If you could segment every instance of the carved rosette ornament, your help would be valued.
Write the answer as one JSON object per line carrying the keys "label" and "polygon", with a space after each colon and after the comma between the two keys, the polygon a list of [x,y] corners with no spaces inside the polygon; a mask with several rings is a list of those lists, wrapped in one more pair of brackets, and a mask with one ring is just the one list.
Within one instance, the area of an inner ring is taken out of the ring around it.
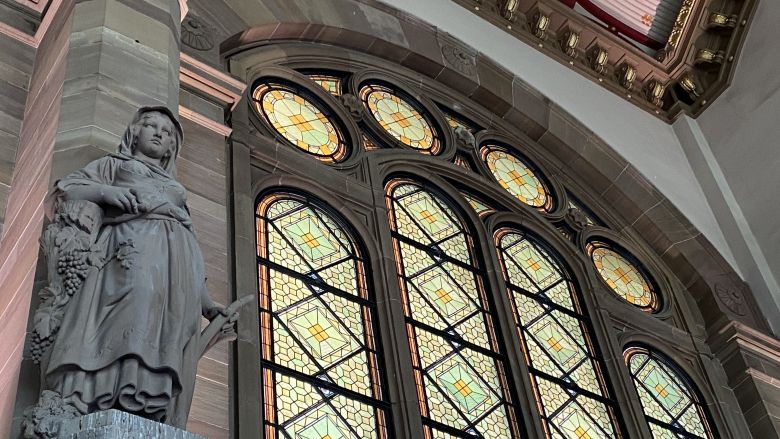
{"label": "carved rosette ornament", "polygon": [[352,94],[345,93],[339,96],[339,100],[341,103],[347,110],[354,120],[358,121],[362,120],[364,111],[364,106],[358,97]]}
{"label": "carved rosette ornament", "polygon": [[714,290],[721,303],[730,311],[739,316],[745,316],[747,313],[745,301],[738,289],[720,284],[715,284]]}
{"label": "carved rosette ornament", "polygon": [[467,76],[475,76],[477,71],[476,64],[476,57],[474,53],[468,52],[457,46],[449,44],[444,44],[442,48],[442,53],[448,66]]}
{"label": "carved rosette ornament", "polygon": [[213,28],[192,14],[188,14],[181,24],[181,40],[184,45],[200,51],[206,51],[210,50],[215,46],[214,37],[214,32]]}

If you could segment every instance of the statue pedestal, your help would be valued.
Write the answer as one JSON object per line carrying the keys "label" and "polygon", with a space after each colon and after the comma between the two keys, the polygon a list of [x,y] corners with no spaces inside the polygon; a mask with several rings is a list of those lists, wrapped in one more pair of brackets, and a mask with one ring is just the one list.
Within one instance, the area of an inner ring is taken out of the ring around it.
{"label": "statue pedestal", "polygon": [[57,439],[208,439],[203,436],[192,433],[170,426],[117,410],[110,410],[94,413],[63,422]]}

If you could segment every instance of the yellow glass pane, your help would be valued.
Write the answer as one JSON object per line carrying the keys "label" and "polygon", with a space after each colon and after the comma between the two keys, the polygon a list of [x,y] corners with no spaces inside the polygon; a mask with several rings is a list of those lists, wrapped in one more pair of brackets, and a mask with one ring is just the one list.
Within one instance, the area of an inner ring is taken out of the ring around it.
{"label": "yellow glass pane", "polygon": [[335,96],[338,96],[342,93],[341,88],[341,79],[335,76],[327,75],[314,74],[309,76],[311,79],[325,90]]}
{"label": "yellow glass pane", "polygon": [[368,85],[363,87],[360,94],[363,101],[376,121],[395,139],[408,146],[426,153],[435,154],[440,151],[440,143],[431,125],[421,113],[410,103],[388,88],[380,85]]}
{"label": "yellow glass pane", "polygon": [[591,257],[598,272],[607,285],[618,295],[630,303],[641,308],[650,309],[655,308],[655,295],[648,283],[637,267],[617,252],[605,247],[595,247],[591,252]]}
{"label": "yellow glass pane", "polygon": [[484,159],[490,170],[500,185],[518,200],[533,207],[549,209],[551,200],[543,183],[530,167],[519,158],[501,149],[488,149],[484,155]]}
{"label": "yellow glass pane", "polygon": [[461,192],[461,193],[470,205],[477,213],[477,214],[481,216],[495,211],[495,210],[482,201],[475,197],[467,193]]}
{"label": "yellow glass pane", "polygon": [[346,147],[343,141],[343,137],[334,123],[315,104],[283,85],[269,83],[258,86],[253,95],[257,109],[263,115],[276,131],[292,144],[322,160],[329,161],[340,161],[346,156]]}

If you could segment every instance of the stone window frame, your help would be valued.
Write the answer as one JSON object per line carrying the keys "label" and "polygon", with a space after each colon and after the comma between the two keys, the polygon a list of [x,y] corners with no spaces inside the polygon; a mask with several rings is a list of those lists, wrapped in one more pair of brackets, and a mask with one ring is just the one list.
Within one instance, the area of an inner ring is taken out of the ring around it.
{"label": "stone window frame", "polygon": [[[467,221],[476,228],[479,241],[474,245],[487,261],[490,290],[502,316],[497,323],[503,333],[511,333],[513,323],[507,301],[500,293],[503,282],[498,273],[491,236],[497,225],[511,223],[529,230],[556,250],[573,269],[572,276],[579,284],[594,327],[594,336],[604,354],[608,380],[612,383],[625,420],[628,437],[650,437],[636,396],[631,390],[630,374],[622,361],[622,346],[643,334],[674,334],[666,339],[657,336],[648,343],[658,350],[677,350],[684,361],[675,361],[690,377],[700,377],[702,399],[712,406],[713,427],[724,438],[741,427],[727,428],[731,423],[744,422],[739,414],[730,413],[712,402],[723,400],[725,395],[713,385],[724,373],[721,365],[707,356],[688,334],[700,337],[703,321],[685,287],[674,278],[674,274],[636,233],[599,201],[600,196],[577,189],[586,186],[556,173],[544,173],[553,185],[558,184],[556,208],[545,213],[517,201],[482,171],[470,171],[451,163],[456,152],[466,153],[479,168],[477,149],[458,140],[444,119],[444,153],[434,158],[418,152],[391,148],[354,154],[359,158],[353,166],[328,166],[321,163],[303,167],[285,166],[284,153],[274,149],[273,141],[248,128],[256,125],[251,113],[240,108],[234,112],[233,176],[246,191],[237,198],[244,200],[233,205],[235,233],[248,231],[240,215],[254,206],[245,202],[263,190],[284,185],[313,194],[340,211],[350,223],[359,224],[359,238],[370,244],[369,259],[382,279],[378,300],[386,299],[386,311],[379,310],[380,335],[384,344],[397,355],[388,365],[388,375],[394,377],[389,394],[395,410],[392,416],[397,438],[415,438],[423,430],[416,404],[410,357],[404,334],[403,310],[393,308],[393,293],[398,294],[394,262],[380,255],[392,248],[386,209],[375,198],[386,177],[399,172],[432,182],[469,214]],[[490,117],[490,112],[440,83],[409,72],[395,63],[363,55],[348,58],[343,51],[308,43],[293,43],[275,58],[265,55],[260,65],[278,64],[292,70],[304,69],[352,72],[354,79],[360,71],[382,70],[412,96],[423,95],[446,108],[457,102],[464,117],[490,129],[476,133],[476,146],[484,136],[503,138],[509,144],[523,144],[522,154],[541,169],[560,170],[560,164],[521,130]],[[620,301],[599,280],[584,248],[591,237],[603,237],[628,250],[652,273],[667,306],[653,316]],[[242,438],[245,424],[237,419],[262,419],[248,404],[262,400],[260,387],[255,395],[249,395],[252,370],[259,378],[252,353],[259,341],[253,333],[252,316],[248,316],[239,323],[239,344],[234,351],[233,400],[242,402],[233,415]],[[510,370],[518,387],[520,414],[528,437],[543,437],[524,362],[519,361],[522,350],[516,337],[511,337]],[[606,224],[582,227],[565,207],[569,192]],[[480,219],[460,194],[457,186],[468,187],[470,192],[499,210]],[[554,226],[565,224],[576,230],[572,240],[565,239]],[[236,266],[242,266],[241,250],[234,254]],[[351,111],[349,117],[358,121],[364,116]],[[236,286],[252,284],[245,278]],[[254,78],[259,69],[248,73]]]}

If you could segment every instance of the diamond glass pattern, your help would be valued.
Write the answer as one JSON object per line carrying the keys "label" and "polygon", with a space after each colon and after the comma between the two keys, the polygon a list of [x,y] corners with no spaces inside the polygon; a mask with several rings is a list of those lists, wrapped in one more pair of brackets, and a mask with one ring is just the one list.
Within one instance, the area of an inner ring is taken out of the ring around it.
{"label": "diamond glass pattern", "polygon": [[483,149],[483,159],[499,184],[512,195],[520,201],[531,206],[547,210],[552,207],[552,200],[544,184],[531,167],[521,159],[503,148],[495,146],[489,146]]}
{"label": "diamond glass pattern", "polygon": [[536,240],[516,229],[502,229],[497,232],[496,240],[510,298],[515,308],[515,318],[526,355],[526,359],[547,435],[552,438],[622,438],[617,421],[617,404],[609,396],[602,374],[602,361],[592,349],[593,343],[587,319],[582,313],[577,291],[558,260]]}
{"label": "diamond glass pattern", "polygon": [[316,103],[306,98],[293,88],[281,83],[266,82],[257,87],[253,93],[253,98],[259,113],[263,115],[278,133],[295,146],[313,155],[323,161],[334,162],[342,160],[347,156],[347,150],[343,136],[336,123],[328,117]]}
{"label": "diamond glass pattern", "polygon": [[655,438],[677,437],[710,439],[714,437],[707,421],[705,409],[699,401],[696,392],[689,383],[688,379],[663,355],[643,347],[634,346],[626,350],[624,357],[631,373],[645,414]]}
{"label": "diamond glass pattern", "polygon": [[604,281],[611,289],[616,294],[628,302],[645,310],[652,311],[657,308],[656,294],[638,267],[623,256],[603,243],[590,243],[590,250],[591,258],[598,272]]}
{"label": "diamond glass pattern", "polygon": [[397,92],[386,86],[378,84],[370,84],[362,87],[360,93],[361,98],[371,114],[387,133],[400,142],[410,147],[429,154],[437,154],[441,148],[439,138],[432,125],[429,121],[418,109],[420,105],[414,105],[406,98],[402,98]]}
{"label": "diamond glass pattern", "polygon": [[506,386],[505,365],[499,354],[492,325],[493,317],[483,290],[483,275],[474,262],[471,237],[454,211],[442,198],[418,184],[405,180],[392,180],[387,187],[387,197],[407,324],[410,348],[412,352],[416,380],[427,437],[455,437],[443,432],[448,428],[487,439],[518,438],[518,432],[513,405]]}
{"label": "diamond glass pattern", "polygon": [[383,403],[371,315],[375,309],[366,289],[363,262],[353,241],[345,229],[322,209],[311,204],[305,197],[292,194],[274,194],[262,199],[257,208],[258,257],[260,276],[260,308],[263,377],[266,394],[266,430],[268,438],[386,438],[385,415],[387,404]]}

